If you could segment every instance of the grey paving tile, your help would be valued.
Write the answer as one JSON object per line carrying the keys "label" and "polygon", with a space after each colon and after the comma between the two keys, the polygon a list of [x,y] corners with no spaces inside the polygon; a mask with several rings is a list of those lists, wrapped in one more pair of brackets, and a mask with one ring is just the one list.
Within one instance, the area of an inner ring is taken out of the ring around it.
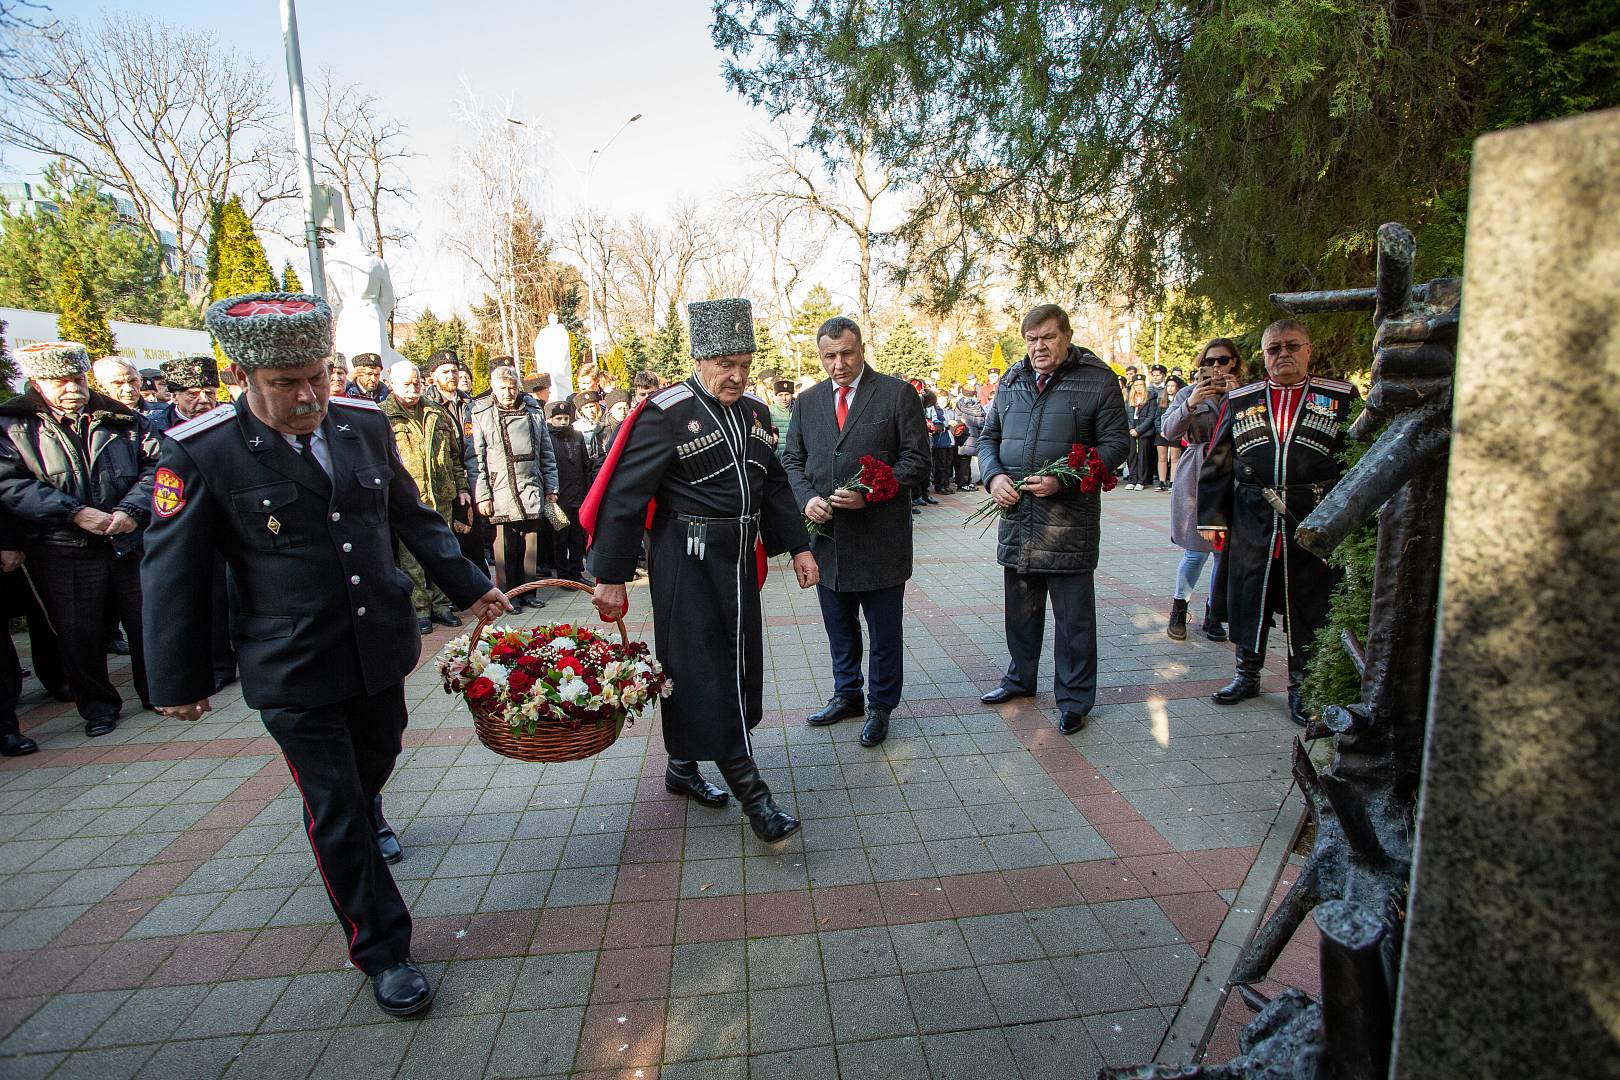
{"label": "grey paving tile", "polygon": [[819,985],[811,985],[751,991],[747,998],[750,1021],[750,1052],[754,1054],[770,1054],[807,1047],[829,1045],[833,1039],[825,989]]}
{"label": "grey paving tile", "polygon": [[664,1031],[664,1056],[667,1061],[684,1061],[734,1056],[747,1053],[749,1046],[748,996],[740,993],[718,993],[705,996],[673,998],[669,1003]]}
{"label": "grey paving tile", "polygon": [[1044,950],[1032,931],[1026,916],[1017,913],[960,919],[958,924],[976,963],[981,965],[1036,959],[1045,955]]}
{"label": "grey paving tile", "polygon": [[486,1064],[487,1075],[508,1077],[560,1074],[572,1066],[584,1017],[582,1006],[528,1011],[511,1011],[504,1016]]}
{"label": "grey paving tile", "polygon": [[919,1030],[924,1033],[943,1032],[984,1026],[994,1015],[994,1009],[976,969],[965,967],[955,969],[919,972],[905,976],[905,984]]}
{"label": "grey paving tile", "polygon": [[891,944],[900,967],[906,974],[970,967],[975,961],[956,923],[952,921],[937,921],[894,926],[889,929]]}
{"label": "grey paving tile", "polygon": [[89,1048],[122,1046],[165,1041],[179,1028],[210,992],[207,985],[186,986],[137,990],[82,1044]]}
{"label": "grey paving tile", "polygon": [[1182,943],[1181,937],[1153,899],[1144,898],[1093,905],[1092,910],[1121,950]]}
{"label": "grey paving tile", "polygon": [[755,1054],[750,1060],[750,1080],[841,1080],[839,1065],[833,1046],[824,1045],[796,1049],[779,1053]]}
{"label": "grey paving tile", "polygon": [[506,957],[501,958],[458,961],[450,963],[438,983],[433,1005],[433,1015],[444,1016],[499,1012],[505,1010],[513,994],[523,963],[523,958]]}
{"label": "grey paving tile", "polygon": [[369,986],[361,973],[351,970],[306,973],[294,976],[259,1026],[260,1033],[305,1030],[331,1026],[334,1017],[344,1016],[362,988]]}
{"label": "grey paving tile", "polygon": [[0,1045],[0,1053],[7,1056],[71,1050],[78,1047],[128,999],[130,991],[110,991],[104,992],[60,994],[45,1003]]}
{"label": "grey paving tile", "polygon": [[837,1049],[840,1080],[929,1080],[930,1075],[920,1039],[914,1036],[867,1042],[841,1043]]}
{"label": "grey paving tile", "polygon": [[1072,955],[1115,948],[1114,940],[1090,905],[1072,905],[1027,913],[1028,923],[1048,956]]}
{"label": "grey paving tile", "polygon": [[1124,955],[1147,991],[1152,1005],[1177,1006],[1182,1002],[1200,963],[1197,953],[1189,945],[1182,944],[1127,951]]}
{"label": "grey paving tile", "polygon": [[976,1030],[924,1035],[922,1040],[932,1076],[936,1080],[982,1080],[986,1077],[1015,1075],[1017,1071],[1016,1061],[1000,1028],[987,1028]]}
{"label": "grey paving tile", "polygon": [[1126,1065],[1151,1060],[1168,1026],[1168,1019],[1158,1009],[1140,1009],[1087,1016],[1084,1021],[1086,1028],[1104,1061],[1110,1065]]}
{"label": "grey paving tile", "polygon": [[490,876],[434,878],[426,882],[422,891],[410,905],[412,913],[419,917],[446,915],[459,915],[476,910],[481,897],[491,881]]}
{"label": "grey paving tile", "polygon": [[1082,1014],[1092,1014],[1117,1010],[1123,1005],[1135,1008],[1152,1004],[1150,995],[1123,954],[1115,950],[1054,958],[1053,965],[1068,991],[1077,1011]]}
{"label": "grey paving tile", "polygon": [[175,1033],[175,1039],[198,1039],[254,1032],[291,981],[287,977],[216,983],[208,994]]}
{"label": "grey paving tile", "polygon": [[430,1017],[415,1023],[416,1030],[404,1059],[394,1076],[400,1080],[439,1080],[451,1076],[481,1076],[494,1044],[502,1019],[498,1014],[449,1017]]}
{"label": "grey paving tile", "polygon": [[509,1006],[513,1011],[549,1009],[564,1006],[583,1006],[588,1002],[598,955],[593,951],[529,957],[524,959],[514,986]]}
{"label": "grey paving tile", "polygon": [[247,1042],[246,1036],[228,1037],[166,1043],[149,1059],[137,1075],[137,1080],[217,1080],[231,1064]]}
{"label": "grey paving tile", "polygon": [[5,941],[8,948],[19,950],[41,948],[45,946],[89,909],[89,905],[75,904],[52,907],[43,907],[21,912],[5,925]]}
{"label": "grey paving tile", "polygon": [[997,869],[996,860],[982,839],[975,835],[954,839],[929,841],[925,845],[938,874],[944,876],[991,872]]}
{"label": "grey paving tile", "polygon": [[828,981],[871,978],[877,976],[899,974],[899,967],[887,927],[874,927],[827,932],[819,934],[823,965]]}
{"label": "grey paving tile", "polygon": [[606,903],[611,899],[617,875],[615,866],[559,869],[553,877],[546,901],[547,907]]}
{"label": "grey paving tile", "polygon": [[126,937],[144,937],[165,936],[190,933],[198,929],[202,922],[224,898],[224,892],[167,897],[163,899],[127,933]]}
{"label": "grey paving tile", "polygon": [[458,843],[452,845],[440,862],[434,874],[438,877],[459,877],[492,873],[500,863],[507,845],[503,842]]}
{"label": "grey paving tile", "polygon": [[828,983],[827,994],[831,1007],[834,1036],[838,1043],[914,1035],[917,1027],[905,985],[898,976],[883,976],[849,981]]}
{"label": "grey paving tile", "polygon": [[674,949],[670,980],[670,995],[675,996],[739,993],[748,989],[745,941],[727,941],[679,944]]}
{"label": "grey paving tile", "polygon": [[1015,963],[981,966],[978,971],[993,1004],[997,1019],[1004,1025],[1068,1018],[1076,1015],[1077,1011],[1051,961],[1042,959]]}
{"label": "grey paving tile", "polygon": [[824,976],[821,958],[821,941],[813,934],[753,939],[747,942],[747,977],[750,990],[767,989],[820,983]]}
{"label": "grey paving tile", "polygon": [[873,873],[865,851],[859,848],[835,850],[807,850],[806,863],[809,881],[815,885],[824,887],[867,883],[873,881]]}
{"label": "grey paving tile", "polygon": [[293,1033],[262,1034],[251,1037],[225,1073],[224,1080],[302,1080],[318,1061],[330,1038],[343,1036],[327,1031],[308,1031]]}
{"label": "grey paving tile", "polygon": [[541,907],[553,875],[549,870],[536,873],[501,873],[494,876],[478,904],[478,912],[537,909]]}
{"label": "grey paving tile", "polygon": [[[58,1080],[131,1080],[158,1049],[157,1044],[138,1046],[129,1046],[74,1052],[63,1057],[53,1076]],[[8,1063],[8,1068],[14,1066],[17,1060],[25,1062],[31,1059],[15,1059]],[[18,1075],[24,1076],[31,1075],[20,1069]],[[57,1055],[49,1055],[52,1060]],[[34,1075],[44,1076],[43,1072]]]}
{"label": "grey paving tile", "polygon": [[736,895],[743,893],[743,877],[742,858],[690,860],[683,863],[680,890],[681,897]]}
{"label": "grey paving tile", "polygon": [[1005,1033],[1023,1080],[1072,1080],[1077,1077],[1090,1077],[1105,1063],[1082,1025],[1067,1020],[1019,1025],[1007,1029]]}

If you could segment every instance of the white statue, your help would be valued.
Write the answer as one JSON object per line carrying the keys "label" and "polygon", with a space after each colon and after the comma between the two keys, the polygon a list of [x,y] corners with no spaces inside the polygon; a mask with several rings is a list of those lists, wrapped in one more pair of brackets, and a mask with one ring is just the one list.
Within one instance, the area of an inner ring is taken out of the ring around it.
{"label": "white statue", "polygon": [[550,375],[553,400],[560,400],[574,393],[570,336],[568,330],[560,324],[556,313],[550,313],[546,326],[539,331],[534,342],[535,374]]}
{"label": "white statue", "polygon": [[335,314],[335,350],[349,358],[367,353],[377,354],[385,371],[405,358],[388,344],[388,317],[396,302],[389,270],[384,262],[365,247],[357,227],[352,226],[346,231],[337,233],[335,241],[323,249],[328,301]]}

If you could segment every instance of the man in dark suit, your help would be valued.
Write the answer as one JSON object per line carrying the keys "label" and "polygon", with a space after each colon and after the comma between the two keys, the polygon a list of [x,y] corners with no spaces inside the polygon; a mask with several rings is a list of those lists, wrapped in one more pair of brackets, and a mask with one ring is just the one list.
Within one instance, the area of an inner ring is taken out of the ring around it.
{"label": "man in dark suit", "polygon": [[421,649],[409,578],[395,567],[391,536],[397,536],[454,603],[484,618],[511,608],[485,575],[462,556],[446,521],[420,502],[417,488],[399,458],[388,423],[375,403],[330,396],[331,312],[323,300],[303,294],[260,293],[218,301],[207,310],[207,322],[246,389],[243,399],[169,432],[156,473],[142,574],[162,586],[166,603],[145,609],[153,700],[168,714],[191,722],[209,710],[214,678],[207,652],[211,605],[210,575],[196,572],[222,555],[231,571],[236,605],[232,628],[246,704],[258,710],[284,754],[302,798],[306,831],[355,966],[370,976],[379,1006],[399,1016],[427,1007],[433,989],[410,957],[411,918],[379,850],[376,800],[397,759],[407,718],[402,682],[415,666]]}
{"label": "man in dark suit", "polygon": [[[826,707],[807,718],[810,726],[823,726],[866,713],[860,744],[874,748],[886,738],[890,714],[899,702],[903,684],[902,606],[905,583],[912,574],[911,512],[904,498],[869,504],[864,494],[840,487],[860,470],[862,457],[872,456],[890,465],[901,488],[925,486],[932,465],[919,397],[907,383],[866,366],[860,327],[850,319],[837,316],[823,324],[817,333],[818,355],[829,379],[805,391],[797,400],[781,459],[803,514],[821,526],[812,546],[821,573],[818,594],[831,651],[835,690]],[[864,611],[871,647],[870,688],[863,701],[861,617]]]}

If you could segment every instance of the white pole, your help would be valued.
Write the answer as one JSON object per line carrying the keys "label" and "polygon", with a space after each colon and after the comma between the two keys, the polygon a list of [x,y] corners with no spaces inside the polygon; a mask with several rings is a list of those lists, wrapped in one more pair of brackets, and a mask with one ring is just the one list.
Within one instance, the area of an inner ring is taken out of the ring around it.
{"label": "white pole", "polygon": [[301,182],[305,213],[305,235],[311,279],[310,291],[321,298],[327,296],[315,203],[315,181],[294,0],[279,0],[296,144],[301,166]]}

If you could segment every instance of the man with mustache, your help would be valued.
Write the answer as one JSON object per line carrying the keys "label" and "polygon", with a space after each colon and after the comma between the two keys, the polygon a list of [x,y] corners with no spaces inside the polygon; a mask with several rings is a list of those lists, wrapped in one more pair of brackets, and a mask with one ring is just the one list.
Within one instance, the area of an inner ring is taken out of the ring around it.
{"label": "man with mustache", "polygon": [[44,341],[19,348],[16,358],[29,386],[23,394],[0,405],[0,507],[19,518],[24,529],[26,561],[62,647],[64,671],[89,737],[114,731],[123,707],[122,697],[109,679],[105,652],[106,630],[113,617],[127,628],[136,693],[143,706],[149,699],[141,630],[140,529],[146,525],[161,439],[156,427],[130,408],[88,387],[90,360],[82,343]]}
{"label": "man with mustache", "polygon": [[392,772],[408,717],[402,681],[414,670],[422,648],[408,577],[393,564],[395,536],[456,605],[490,618],[511,608],[480,570],[462,556],[445,519],[421,503],[416,485],[400,460],[386,416],[371,402],[330,396],[333,315],[323,299],[300,293],[256,293],[217,301],[205,317],[246,392],[242,399],[170,432],[152,486],[152,513],[143,572],[164,585],[166,605],[148,610],[144,631],[151,646],[153,699],[169,715],[192,722],[211,709],[212,670],[197,642],[207,636],[211,604],[209,576],[198,571],[220,554],[230,566],[237,604],[232,624],[244,698],[279,744],[302,800],[305,830],[354,966],[370,977],[378,1006],[394,1016],[415,1013],[431,1003],[433,988],[411,957],[411,917],[385,863],[400,853],[380,816],[379,794]]}

